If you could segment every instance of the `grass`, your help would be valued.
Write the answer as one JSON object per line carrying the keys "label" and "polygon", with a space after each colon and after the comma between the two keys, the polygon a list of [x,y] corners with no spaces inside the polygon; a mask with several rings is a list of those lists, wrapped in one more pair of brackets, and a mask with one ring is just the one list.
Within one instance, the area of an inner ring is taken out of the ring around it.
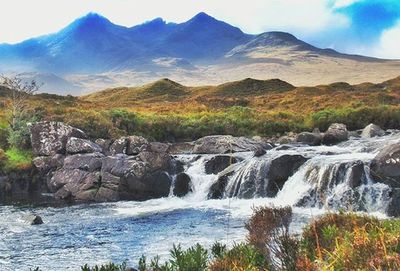
{"label": "grass", "polygon": [[33,155],[31,151],[29,150],[21,150],[14,148],[5,151],[5,153],[7,159],[5,163],[5,167],[6,171],[15,170],[15,169],[20,170],[22,170],[30,168],[32,164]]}

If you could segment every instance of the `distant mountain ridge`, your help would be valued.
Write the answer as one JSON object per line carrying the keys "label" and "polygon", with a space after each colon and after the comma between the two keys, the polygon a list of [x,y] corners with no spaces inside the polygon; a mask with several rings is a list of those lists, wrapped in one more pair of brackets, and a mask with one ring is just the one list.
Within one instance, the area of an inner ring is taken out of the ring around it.
{"label": "distant mountain ridge", "polygon": [[[374,81],[381,81],[383,73],[385,77],[394,77],[397,67],[385,60],[359,56],[342,54],[331,49],[320,49],[298,39],[289,33],[274,31],[254,35],[246,34],[238,28],[201,12],[186,22],[180,23],[168,23],[159,18],[131,27],[117,25],[100,15],[92,12],[76,20],[59,32],[34,38],[15,44],[0,44],[0,71],[6,70],[34,74],[34,78],[44,79],[46,86],[48,79],[51,85],[46,88],[46,92],[78,94],[84,91],[93,91],[97,89],[122,85],[137,85],[167,77],[185,83],[197,85],[239,80],[249,77],[260,79],[281,78],[294,84],[303,84],[301,74],[305,69],[309,77],[331,65],[334,72],[326,70],[327,82],[342,80],[355,77],[352,73],[359,72]],[[385,70],[375,65],[383,65],[390,69],[376,76],[377,70]],[[312,84],[309,78],[305,76],[307,84]],[[366,81],[363,77],[356,81]],[[49,91],[50,86],[55,91]]]}

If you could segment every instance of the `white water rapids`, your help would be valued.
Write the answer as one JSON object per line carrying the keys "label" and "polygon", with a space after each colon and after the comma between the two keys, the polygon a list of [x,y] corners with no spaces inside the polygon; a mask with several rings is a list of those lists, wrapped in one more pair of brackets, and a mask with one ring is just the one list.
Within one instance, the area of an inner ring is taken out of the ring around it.
{"label": "white water rapids", "polygon": [[[369,173],[369,163],[380,149],[385,145],[400,141],[400,133],[393,133],[383,137],[367,139],[354,138],[335,146],[299,146],[269,150],[266,154],[260,157],[253,157],[253,153],[236,153],[237,163],[231,166],[232,173],[224,190],[222,199],[208,200],[209,189],[218,179],[217,174],[206,174],[204,164],[216,155],[180,155],[175,158],[184,163],[184,172],[191,177],[192,192],[181,198],[172,196],[141,202],[122,202],[72,206],[59,208],[35,206],[0,206],[0,270],[4,271],[32,269],[39,266],[43,270],[80,270],[80,266],[86,263],[92,264],[127,261],[131,265],[136,265],[139,257],[143,254],[150,256],[159,255],[166,256],[174,244],[181,243],[184,248],[199,242],[207,247],[216,241],[230,243],[244,241],[246,233],[244,224],[251,214],[254,206],[272,205],[277,206],[293,205],[294,215],[292,230],[297,233],[311,219],[325,212],[343,209],[348,210],[361,211],[383,217],[388,206],[390,190],[386,185],[374,182]],[[274,197],[260,197],[267,185],[266,173],[270,168],[270,162],[283,155],[301,155],[308,159],[289,178]],[[37,213],[43,217],[44,224],[37,227],[28,226],[22,218],[28,213]],[[360,181],[356,184],[352,183],[355,179]]]}

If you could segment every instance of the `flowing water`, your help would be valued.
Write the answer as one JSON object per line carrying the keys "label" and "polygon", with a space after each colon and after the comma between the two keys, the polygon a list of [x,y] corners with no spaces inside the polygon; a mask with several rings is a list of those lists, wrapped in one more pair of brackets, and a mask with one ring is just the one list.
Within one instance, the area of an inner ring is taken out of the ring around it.
{"label": "flowing water", "polygon": [[[278,206],[293,205],[294,219],[291,226],[293,232],[299,232],[303,226],[313,218],[329,210],[347,209],[366,212],[379,216],[384,216],[390,200],[390,189],[385,185],[374,182],[369,173],[369,162],[384,145],[400,141],[400,134],[395,132],[384,137],[369,139],[352,139],[347,142],[334,146],[279,148],[271,150],[261,157],[253,157],[253,153],[239,153],[234,155],[239,162],[227,169],[233,173],[229,175],[228,183],[223,192],[223,198],[218,200],[207,200],[210,188],[217,179],[217,175],[205,173],[204,165],[214,155],[180,155],[176,158],[184,163],[186,172],[191,178],[193,191],[183,198],[170,197],[142,202],[124,202],[69,206],[65,207],[15,206],[0,206],[0,271],[29,270],[39,266],[43,270],[79,270],[84,263],[95,264],[113,261],[119,263],[126,260],[129,265],[136,265],[140,255],[166,257],[173,244],[180,244],[184,247],[199,243],[207,247],[218,241],[230,244],[244,240],[246,233],[244,225],[251,214],[253,206],[273,205]],[[286,182],[275,197],[265,197],[268,178],[266,173],[270,168],[271,161],[284,155],[299,155],[308,159]],[[23,217],[34,212],[42,216],[45,224],[38,226],[31,226],[26,224]],[[355,186],[354,179],[360,180]]]}

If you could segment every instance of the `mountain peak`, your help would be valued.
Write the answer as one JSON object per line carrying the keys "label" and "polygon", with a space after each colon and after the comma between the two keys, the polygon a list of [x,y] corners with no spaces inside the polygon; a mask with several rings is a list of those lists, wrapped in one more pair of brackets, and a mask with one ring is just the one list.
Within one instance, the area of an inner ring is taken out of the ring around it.
{"label": "mountain peak", "polygon": [[96,13],[91,12],[86,15],[74,21],[69,27],[78,28],[85,27],[94,28],[103,27],[108,25],[112,25],[112,23],[105,17]]}
{"label": "mountain peak", "polygon": [[211,21],[215,21],[217,20],[213,17],[204,12],[200,12],[191,19],[189,21],[193,22],[194,21],[198,22]]}

